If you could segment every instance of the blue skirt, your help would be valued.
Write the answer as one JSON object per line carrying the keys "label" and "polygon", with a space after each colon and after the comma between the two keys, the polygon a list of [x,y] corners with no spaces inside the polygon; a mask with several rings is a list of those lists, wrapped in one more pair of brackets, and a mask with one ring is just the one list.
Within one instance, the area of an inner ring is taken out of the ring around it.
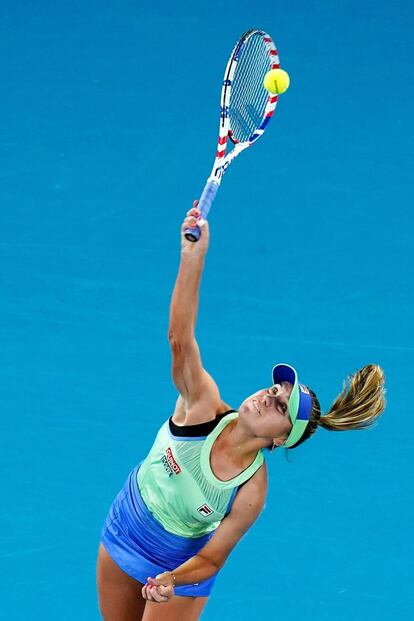
{"label": "blue skirt", "polygon": [[[139,465],[129,475],[122,489],[115,499],[110,509],[102,530],[101,541],[108,553],[114,561],[123,571],[143,584],[147,582],[147,577],[154,577],[161,572],[173,570],[193,556],[209,541],[214,532],[197,538],[186,538],[169,533],[152,515],[145,504],[140,493],[137,482],[137,474]],[[217,576],[218,572],[210,578],[199,583],[175,587],[175,594],[185,596],[209,596]]]}

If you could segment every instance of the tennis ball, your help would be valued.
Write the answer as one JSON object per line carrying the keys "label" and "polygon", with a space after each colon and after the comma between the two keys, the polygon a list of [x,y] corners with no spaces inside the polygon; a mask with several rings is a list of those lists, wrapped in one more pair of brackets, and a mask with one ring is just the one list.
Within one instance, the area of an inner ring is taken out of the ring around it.
{"label": "tennis ball", "polygon": [[288,88],[290,83],[290,79],[288,73],[281,69],[272,69],[265,75],[263,84],[266,90],[274,94],[281,94],[285,92]]}

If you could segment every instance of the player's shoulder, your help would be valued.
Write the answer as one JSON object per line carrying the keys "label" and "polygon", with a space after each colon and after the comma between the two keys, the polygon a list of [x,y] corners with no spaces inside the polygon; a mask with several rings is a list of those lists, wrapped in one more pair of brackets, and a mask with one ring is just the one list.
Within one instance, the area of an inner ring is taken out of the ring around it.
{"label": "player's shoulder", "polygon": [[240,488],[237,493],[231,510],[235,512],[240,511],[250,511],[254,513],[260,512],[263,507],[266,497],[268,485],[267,467],[265,461],[253,475]]}
{"label": "player's shoulder", "polygon": [[181,426],[188,426],[201,424],[210,422],[215,420],[217,416],[235,410],[229,405],[220,399],[216,402],[201,399],[201,400],[189,407],[183,397],[179,395],[172,418],[174,423]]}
{"label": "player's shoulder", "polygon": [[249,493],[254,491],[258,492],[267,491],[268,482],[267,467],[266,463],[264,460],[261,465],[251,477],[241,487],[240,491],[248,489],[244,493]]}

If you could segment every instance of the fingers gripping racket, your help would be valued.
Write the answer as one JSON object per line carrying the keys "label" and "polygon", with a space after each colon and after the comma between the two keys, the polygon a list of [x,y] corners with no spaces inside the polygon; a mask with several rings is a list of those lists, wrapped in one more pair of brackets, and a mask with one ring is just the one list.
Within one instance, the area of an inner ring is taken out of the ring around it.
{"label": "fingers gripping racket", "polygon": [[[278,96],[269,93],[263,86],[264,78],[268,70],[280,68],[278,52],[270,36],[262,30],[250,30],[243,34],[235,46],[226,67],[221,94],[220,120],[217,152],[211,174],[203,190],[198,206],[202,218],[206,220],[225,171],[239,153],[252,145],[264,132],[277,104]],[[185,230],[184,234],[188,240],[195,242],[200,238],[201,230],[198,226]],[[232,142],[233,149],[226,155],[228,141]]]}

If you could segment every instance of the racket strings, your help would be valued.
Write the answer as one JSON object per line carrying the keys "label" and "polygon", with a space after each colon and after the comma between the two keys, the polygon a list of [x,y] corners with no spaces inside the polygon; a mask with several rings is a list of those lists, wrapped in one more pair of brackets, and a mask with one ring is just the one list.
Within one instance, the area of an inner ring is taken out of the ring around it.
{"label": "racket strings", "polygon": [[263,119],[268,97],[268,93],[263,85],[264,76],[270,68],[270,58],[262,36],[253,34],[247,41],[240,54],[232,86],[229,109],[230,125],[235,141],[246,142],[260,125]]}

